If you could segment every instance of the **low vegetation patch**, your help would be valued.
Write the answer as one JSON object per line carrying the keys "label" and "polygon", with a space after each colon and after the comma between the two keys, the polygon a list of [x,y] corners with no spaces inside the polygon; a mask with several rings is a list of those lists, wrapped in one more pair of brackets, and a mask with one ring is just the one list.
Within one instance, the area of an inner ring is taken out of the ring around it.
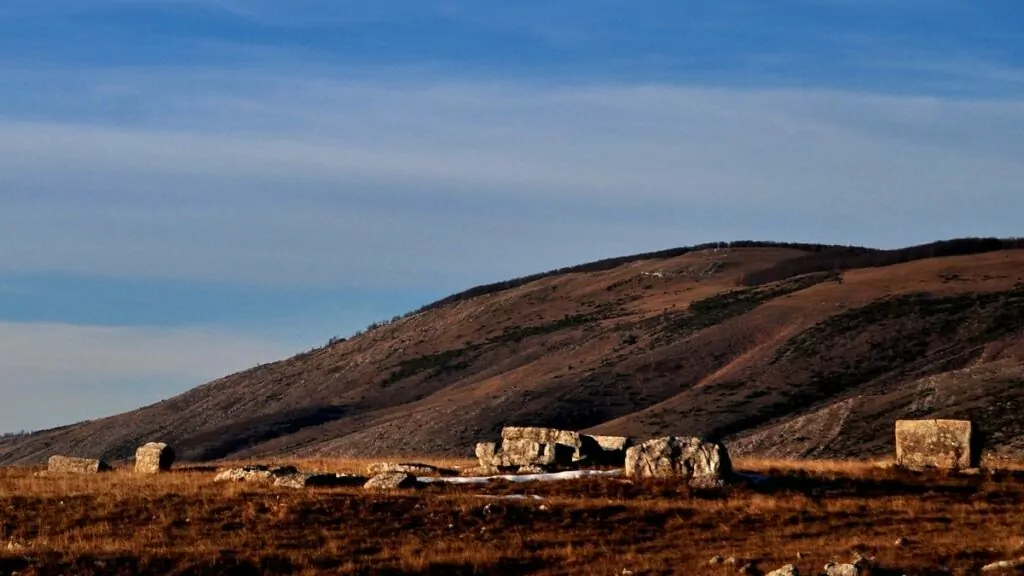
{"label": "low vegetation patch", "polygon": [[498,483],[482,486],[434,486],[372,495],[355,488],[288,489],[248,484],[214,484],[212,472],[178,472],[162,476],[141,477],[118,472],[106,476],[38,478],[25,468],[0,471],[0,573],[22,575],[69,574],[733,574],[735,566],[708,567],[711,557],[758,559],[765,571],[795,563],[803,574],[817,574],[827,562],[848,561],[856,552],[877,557],[882,567],[900,574],[975,573],[985,564],[1021,556],[1020,537],[1024,530],[1024,478],[1013,472],[968,476],[883,470],[864,463],[739,461],[737,467],[751,478],[717,494],[693,494],[684,482],[602,479],[522,485]]}

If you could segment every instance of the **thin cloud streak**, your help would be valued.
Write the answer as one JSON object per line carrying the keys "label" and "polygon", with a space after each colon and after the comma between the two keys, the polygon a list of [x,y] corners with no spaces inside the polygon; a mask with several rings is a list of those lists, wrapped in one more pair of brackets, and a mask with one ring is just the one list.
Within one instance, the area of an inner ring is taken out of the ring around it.
{"label": "thin cloud streak", "polygon": [[315,78],[283,78],[276,82],[223,73],[213,88],[195,88],[170,73],[144,85],[132,78],[103,77],[103,85],[119,85],[153,107],[142,122],[116,117],[87,122],[0,120],[0,184],[7,192],[0,220],[0,271],[77,271],[107,275],[305,285],[405,286],[414,289],[451,288],[605,256],[708,240],[767,238],[895,245],[965,234],[1009,234],[1017,225],[1008,214],[1024,208],[1016,186],[1024,176],[1018,153],[1024,146],[1024,105],[1021,101],[878,96],[824,91],[702,89],[652,85],[567,87],[489,82],[347,83]]}

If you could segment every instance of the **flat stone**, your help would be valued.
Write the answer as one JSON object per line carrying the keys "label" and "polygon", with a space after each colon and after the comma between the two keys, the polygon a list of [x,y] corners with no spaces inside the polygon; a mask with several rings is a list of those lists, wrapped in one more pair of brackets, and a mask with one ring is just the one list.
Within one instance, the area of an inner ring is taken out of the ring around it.
{"label": "flat stone", "polygon": [[274,482],[277,478],[298,475],[298,470],[293,466],[283,466],[273,467],[262,465],[251,465],[238,468],[226,469],[217,474],[214,479],[215,482],[243,482],[270,483]]}
{"label": "flat stone", "polygon": [[419,476],[457,476],[458,472],[454,470],[442,468],[420,463],[402,463],[380,462],[369,465],[367,469],[369,475],[372,476],[392,472],[403,472]]}
{"label": "flat stone", "polygon": [[1009,560],[992,563],[985,566],[980,569],[984,572],[1007,571],[1012,570],[1016,570],[1019,568],[1024,567],[1024,558],[1019,558],[1015,560]]}
{"label": "flat stone", "polygon": [[852,564],[843,564],[829,563],[824,568],[824,572],[825,576],[859,576],[859,571],[857,567]]}
{"label": "flat stone", "polygon": [[93,474],[110,471],[111,467],[107,463],[101,460],[71,457],[55,455],[48,458],[48,472],[54,474],[68,473],[75,474]]}
{"label": "flat stone", "polygon": [[364,485],[364,489],[381,491],[386,490],[394,490],[410,488],[414,488],[418,486],[418,482],[416,478],[410,474],[398,472],[379,474],[367,481]]}

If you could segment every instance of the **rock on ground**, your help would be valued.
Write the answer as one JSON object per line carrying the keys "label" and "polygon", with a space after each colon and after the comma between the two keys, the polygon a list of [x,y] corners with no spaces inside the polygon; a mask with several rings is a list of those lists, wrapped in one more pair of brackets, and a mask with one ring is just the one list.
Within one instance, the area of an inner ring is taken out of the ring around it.
{"label": "rock on ground", "polygon": [[111,470],[111,467],[105,462],[101,460],[70,457],[58,455],[54,455],[49,458],[48,463],[48,472],[53,473],[62,473],[93,474]]}
{"label": "rock on ground", "polygon": [[795,565],[790,564],[768,573],[767,576],[799,576],[799,571]]}
{"label": "rock on ground", "polygon": [[522,475],[539,474],[543,474],[547,472],[543,467],[530,465],[532,466],[522,466],[517,469],[516,474]]}
{"label": "rock on ground", "polygon": [[298,473],[289,475],[276,477],[273,482],[274,486],[301,489],[315,487],[351,487],[364,485],[367,480],[366,477],[344,474],[329,474]]}
{"label": "rock on ground", "polygon": [[271,467],[262,465],[254,465],[238,468],[233,468],[222,471],[215,476],[214,481],[219,482],[229,481],[240,482],[273,482],[276,478],[296,475],[298,472],[296,468],[292,466]]}
{"label": "rock on ground", "polygon": [[372,478],[364,484],[364,489],[369,490],[392,490],[409,488],[413,488],[417,486],[418,482],[416,478],[410,474],[401,472],[393,472],[377,475]]}
{"label": "rock on ground", "polygon": [[716,442],[710,442],[698,437],[667,437],[648,441],[629,449],[626,454],[625,471],[627,475],[638,478],[683,477],[688,479],[691,487],[699,489],[719,488],[728,480],[732,473],[731,460],[724,446]]}
{"label": "rock on ground", "polygon": [[825,576],[859,576],[860,570],[852,564],[843,564],[829,563],[824,568],[824,572]]}
{"label": "rock on ground", "polygon": [[419,476],[457,476],[458,472],[454,470],[442,468],[420,463],[404,463],[378,462],[368,466],[367,470],[369,475],[372,476],[392,472],[403,472]]}
{"label": "rock on ground", "polygon": [[1024,558],[1018,558],[1020,559],[1003,561],[992,563],[982,567],[982,571],[985,572],[1006,571],[1013,570],[1024,567]]}
{"label": "rock on ground", "polygon": [[[585,435],[578,432],[540,427],[505,427],[502,431],[502,450],[509,441],[530,442],[543,445],[552,445],[556,447],[548,450],[561,451],[565,450],[571,452],[568,463],[559,465],[570,465],[574,462],[580,462],[595,463],[601,457],[603,449],[594,436]],[[520,462],[515,462],[512,464],[523,465],[532,463]]]}
{"label": "rock on ground", "polygon": [[151,442],[139,447],[136,452],[135,461],[135,472],[142,474],[157,474],[163,472],[169,471],[175,459],[175,453],[167,444]]}
{"label": "rock on ground", "polygon": [[461,476],[468,477],[486,477],[499,475],[503,473],[499,468],[492,466],[476,466],[478,467],[465,468],[461,470]]}
{"label": "rock on ground", "polygon": [[909,468],[934,468],[958,470],[978,467],[980,452],[971,421],[958,420],[897,420],[895,427],[896,451],[896,464]]}

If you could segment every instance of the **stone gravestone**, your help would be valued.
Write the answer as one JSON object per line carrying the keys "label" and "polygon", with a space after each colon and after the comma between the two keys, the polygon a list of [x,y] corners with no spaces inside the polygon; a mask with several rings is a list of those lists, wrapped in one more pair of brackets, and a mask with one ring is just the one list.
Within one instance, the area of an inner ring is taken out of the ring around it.
{"label": "stone gravestone", "polygon": [[705,440],[699,437],[666,437],[648,441],[627,450],[625,462],[625,473],[629,476],[637,478],[651,478],[682,477],[688,479],[691,487],[699,489],[709,489],[722,487],[732,474],[731,460],[725,447],[718,443]]}
{"label": "stone gravestone", "polygon": [[150,442],[140,447],[136,450],[135,465],[135,472],[142,474],[160,474],[158,473],[169,471],[175,459],[175,453],[167,444]]}
{"label": "stone gravestone", "polygon": [[58,455],[54,455],[49,458],[48,463],[48,472],[55,473],[94,474],[111,470],[111,467],[105,462],[101,460],[70,457]]}
{"label": "stone gravestone", "polygon": [[911,469],[933,468],[957,470],[977,467],[981,458],[975,431],[971,422],[963,420],[898,420],[895,425],[896,455],[896,464]]}

